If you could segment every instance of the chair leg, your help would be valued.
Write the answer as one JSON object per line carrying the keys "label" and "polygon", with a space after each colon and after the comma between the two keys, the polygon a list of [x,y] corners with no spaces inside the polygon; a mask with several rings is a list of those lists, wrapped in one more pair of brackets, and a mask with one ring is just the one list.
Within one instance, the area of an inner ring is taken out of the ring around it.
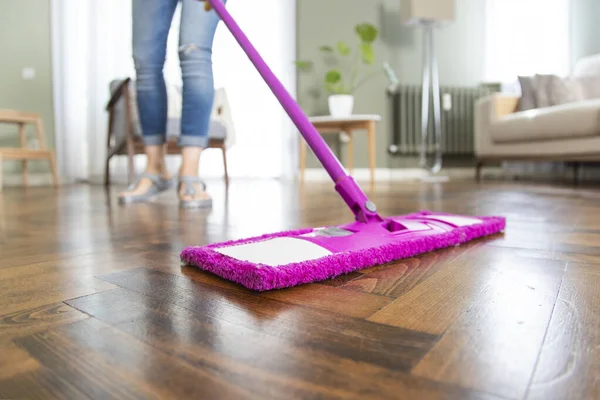
{"label": "chair leg", "polygon": [[229,179],[228,174],[227,163],[226,150],[225,145],[222,145],[221,147],[223,162],[224,170],[224,174],[226,186],[230,185],[229,184]]}
{"label": "chair leg", "polygon": [[110,157],[108,157],[107,156],[105,165],[104,184],[105,186],[109,186],[110,184]]}
{"label": "chair leg", "polygon": [[59,176],[56,163],[56,157],[54,152],[51,152],[50,155],[49,159],[50,165],[52,171],[53,179],[54,186],[57,187],[59,186]]}
{"label": "chair leg", "polygon": [[28,160],[23,160],[22,163],[23,182],[24,187],[25,186],[28,186]]}
{"label": "chair leg", "polygon": [[106,160],[105,170],[104,183],[107,187],[110,183],[110,161],[111,157],[110,152],[111,136],[113,128],[114,117],[112,107],[109,111],[109,116],[107,130],[107,150],[108,154]]}
{"label": "chair leg", "polygon": [[[26,136],[25,125],[24,123],[20,123],[19,126],[19,131],[21,146],[21,148],[26,149],[27,147],[27,140]],[[28,186],[28,161],[29,160],[26,159],[22,160],[22,164],[23,182],[24,186]]]}
{"label": "chair leg", "polygon": [[134,178],[134,148],[133,141],[131,137],[128,137],[127,142],[127,146],[128,168],[128,185],[132,183]]}
{"label": "chair leg", "polygon": [[580,173],[581,163],[579,162],[575,162],[573,166],[573,183],[577,185],[578,184],[580,183]]}
{"label": "chair leg", "polygon": [[124,95],[125,109],[125,117],[126,127],[125,129],[127,137],[126,142],[128,157],[128,184],[131,184],[133,181],[135,173],[134,168],[134,144],[132,134],[132,128],[130,104],[129,90],[129,86],[126,86]]}
{"label": "chair leg", "polygon": [[477,182],[480,182],[481,180],[481,171],[484,164],[483,161],[478,161],[476,165],[476,175],[475,177]]}

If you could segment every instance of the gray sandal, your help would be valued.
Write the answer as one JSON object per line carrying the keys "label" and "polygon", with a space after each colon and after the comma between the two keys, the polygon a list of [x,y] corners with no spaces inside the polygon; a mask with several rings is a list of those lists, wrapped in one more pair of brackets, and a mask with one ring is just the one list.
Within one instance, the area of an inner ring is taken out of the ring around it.
{"label": "gray sandal", "polygon": [[147,202],[160,193],[173,187],[175,183],[175,179],[165,179],[156,174],[144,173],[126,189],[129,191],[135,189],[143,177],[152,180],[152,186],[144,193],[133,195],[119,196],[119,204],[125,204]]}
{"label": "gray sandal", "polygon": [[[181,197],[181,186],[184,186],[183,196],[193,196],[197,193],[196,188],[192,185],[197,183],[201,184],[203,190],[206,190],[206,185],[199,177],[195,176],[184,176],[179,178],[179,182],[177,188],[178,195]],[[180,206],[184,208],[195,208],[212,207],[212,198],[204,199],[197,199],[185,200],[180,198]]]}

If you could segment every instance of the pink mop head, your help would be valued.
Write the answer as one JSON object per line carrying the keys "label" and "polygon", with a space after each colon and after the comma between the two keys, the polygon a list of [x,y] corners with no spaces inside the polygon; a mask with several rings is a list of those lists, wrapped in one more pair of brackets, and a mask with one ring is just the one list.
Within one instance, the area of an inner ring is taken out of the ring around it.
{"label": "pink mop head", "polygon": [[[187,247],[180,256],[184,262],[215,274],[223,278],[240,284],[250,289],[260,291],[283,288],[323,280],[368,267],[388,263],[438,249],[458,245],[465,242],[502,231],[505,227],[505,219],[500,217],[470,217],[422,211],[404,216],[392,217],[381,223],[353,223],[330,228],[305,229],[269,234],[257,237],[197,247]],[[287,259],[293,261],[283,264],[277,262]]]}

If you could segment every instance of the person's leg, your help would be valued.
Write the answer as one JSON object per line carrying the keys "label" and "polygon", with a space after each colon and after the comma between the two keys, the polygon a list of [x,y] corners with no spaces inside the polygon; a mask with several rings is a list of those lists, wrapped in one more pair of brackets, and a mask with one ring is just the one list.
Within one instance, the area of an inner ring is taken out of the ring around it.
{"label": "person's leg", "polygon": [[[182,10],[179,53],[182,73],[183,86],[181,134],[179,144],[182,148],[182,165],[179,173],[181,177],[194,177],[198,175],[200,153],[208,145],[208,133],[214,96],[214,91],[212,57],[212,46],[219,19],[214,10],[206,12],[204,8],[204,3],[196,0],[183,0]],[[179,193],[182,200],[197,200],[210,198],[199,181],[188,184],[193,186],[193,190],[186,190],[186,185],[182,185]]]}
{"label": "person's leg", "polygon": [[165,180],[170,178],[165,163],[165,150],[167,115],[167,96],[163,70],[166,54],[167,40],[173,16],[179,0],[132,0],[132,40],[133,56],[136,73],[136,92],[139,115],[147,159],[146,173],[125,192],[120,197],[135,196],[146,193],[153,187],[151,176],[158,176]]}

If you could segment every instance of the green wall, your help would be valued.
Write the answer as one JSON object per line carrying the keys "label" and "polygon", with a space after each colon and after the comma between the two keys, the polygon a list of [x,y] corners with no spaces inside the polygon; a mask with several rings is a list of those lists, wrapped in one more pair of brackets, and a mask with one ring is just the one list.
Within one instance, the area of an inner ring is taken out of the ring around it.
{"label": "green wall", "polygon": [[[0,8],[0,108],[11,109],[40,113],[43,118],[48,146],[54,146],[54,130],[51,53],[50,2],[46,0],[1,0]],[[0,146],[16,146],[20,144],[18,137],[18,130],[12,126],[0,124]],[[21,75],[23,67],[33,67],[36,71],[36,77],[32,80],[23,80]],[[4,161],[4,173],[19,170],[21,163]],[[43,171],[48,171],[47,162],[32,162],[30,169],[34,172],[38,170]],[[29,137],[34,133],[30,127],[28,131]]]}
{"label": "green wall", "polygon": [[[361,0],[299,0],[297,4],[297,56],[301,59],[318,59],[318,45],[331,43],[341,39],[351,42],[355,40],[353,29],[356,23],[370,22],[379,27],[381,34],[376,47],[376,64],[389,61],[402,83],[420,84],[422,71],[421,33],[415,28],[401,25],[398,1],[387,0],[374,2]],[[436,36],[440,81],[441,85],[477,85],[483,73],[484,19],[485,8],[482,0],[457,0],[457,21],[437,32]],[[387,79],[382,74],[358,90],[355,97],[355,113],[374,113],[382,115],[383,121],[378,124],[377,139],[377,168],[388,168],[415,165],[415,160],[404,157],[392,157],[387,154],[387,148],[391,134],[391,117],[389,101],[386,95]],[[321,76],[300,74],[298,78],[298,98],[303,108],[310,114],[328,114],[326,95],[316,98],[311,94],[313,86],[320,83]],[[359,168],[368,167],[365,135],[357,134],[355,148],[355,166]],[[320,164],[311,153],[307,162],[308,167],[316,167]],[[328,140],[336,151],[340,148],[334,138]],[[340,157],[345,162],[345,150],[342,146]]]}

